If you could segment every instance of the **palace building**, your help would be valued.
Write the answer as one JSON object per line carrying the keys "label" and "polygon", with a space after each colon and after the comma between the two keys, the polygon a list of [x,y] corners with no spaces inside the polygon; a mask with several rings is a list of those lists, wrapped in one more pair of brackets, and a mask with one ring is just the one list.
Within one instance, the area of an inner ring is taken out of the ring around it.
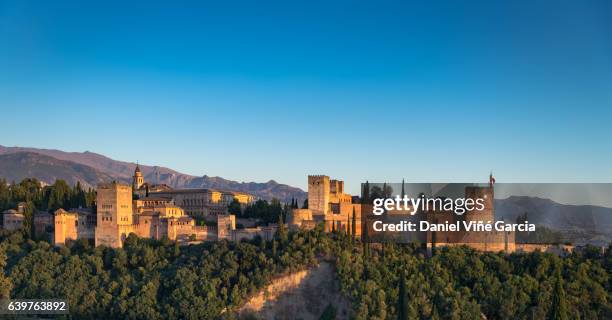
{"label": "palace building", "polygon": [[[160,240],[164,238],[178,242],[201,241],[213,241],[223,239],[235,241],[261,236],[265,239],[270,239],[276,230],[276,226],[243,229],[236,230],[235,216],[227,214],[227,209],[230,203],[235,200],[245,206],[253,201],[254,197],[245,193],[222,191],[207,189],[173,189],[164,185],[150,185],[145,182],[142,172],[137,164],[134,174],[132,186],[116,182],[99,184],[97,190],[96,207],[98,211],[94,213],[79,209],[68,210],[58,209],[53,216],[53,241],[57,246],[79,239],[89,239],[94,241],[96,246],[122,247],[124,240],[132,233],[140,237]],[[217,227],[197,226],[193,216],[200,216],[217,222]]]}
{"label": "palace building", "polygon": [[132,185],[133,194],[137,195],[138,199],[145,201],[148,199],[155,199],[156,201],[161,198],[171,200],[185,211],[187,215],[207,218],[207,220],[214,221],[215,216],[227,214],[227,210],[230,203],[235,200],[237,201],[244,207],[255,200],[253,196],[247,193],[228,191],[222,191],[211,189],[202,188],[184,189],[174,189],[164,184],[155,185],[145,182],[141,170],[137,164],[134,174]]}

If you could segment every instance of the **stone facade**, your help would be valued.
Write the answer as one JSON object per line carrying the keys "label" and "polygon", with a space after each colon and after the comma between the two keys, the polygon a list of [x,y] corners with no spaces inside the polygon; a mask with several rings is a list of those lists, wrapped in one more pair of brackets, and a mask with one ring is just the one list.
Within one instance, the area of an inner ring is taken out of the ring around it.
{"label": "stone facade", "polygon": [[215,216],[227,214],[228,207],[231,202],[236,200],[244,207],[255,200],[253,196],[249,194],[239,192],[223,191],[203,188],[183,189],[174,189],[164,184],[158,185],[152,185],[144,181],[143,176],[138,165],[136,165],[132,183],[133,194],[137,196],[139,202],[142,199],[146,203],[136,203],[141,207],[151,206],[146,202],[157,201],[170,201],[184,209],[187,215],[209,218],[212,222]]}
{"label": "stone facade", "polygon": [[148,192],[151,197],[172,199],[175,204],[183,208],[188,215],[214,218],[215,216],[227,214],[229,204],[235,199],[245,206],[254,201],[254,197],[250,195],[242,193],[225,191],[220,191],[209,189],[204,189],[176,189],[157,192]]}
{"label": "stone facade", "polygon": [[353,213],[355,216],[356,232],[355,236],[361,235],[361,205],[357,203],[358,198],[344,192],[344,181],[331,179],[329,176],[321,175],[310,175],[308,178],[308,209],[293,209],[287,220],[290,228],[312,228],[319,223],[323,223],[327,231],[335,230],[352,231],[351,224],[353,220]]}
{"label": "stone facade", "polygon": [[312,210],[308,209],[293,209],[287,220],[287,224],[288,224],[290,228],[300,228],[304,222],[305,221],[313,221]]}
{"label": "stone facade", "polygon": [[25,219],[24,215],[18,211],[13,209],[10,209],[3,212],[2,217],[2,228],[6,230],[17,230],[23,228]]}
{"label": "stone facade", "polygon": [[242,229],[237,229],[231,232],[231,240],[238,242],[245,240],[251,240],[257,237],[261,237],[263,240],[270,241],[274,239],[274,236],[278,228],[277,224],[272,224],[267,226],[261,227],[246,228]]}
{"label": "stone facade", "polygon": [[38,211],[34,213],[34,233],[36,238],[53,242],[54,219],[54,215],[45,211]]}
{"label": "stone facade", "polygon": [[236,220],[234,215],[217,215],[217,234],[218,240],[226,239],[227,240],[231,240],[232,236],[231,232],[236,229]]}
{"label": "stone facade", "polygon": [[94,239],[96,227],[96,216],[92,211],[85,209],[71,209],[70,211],[66,211],[63,209],[57,209],[53,215],[54,223],[53,243],[56,245],[64,245],[69,241],[73,241],[79,239]]}
{"label": "stone facade", "polygon": [[134,230],[133,225],[132,187],[124,184],[114,182],[107,184],[99,184],[97,190],[97,225],[95,233],[95,246],[104,245],[111,247],[121,247],[124,239]]}

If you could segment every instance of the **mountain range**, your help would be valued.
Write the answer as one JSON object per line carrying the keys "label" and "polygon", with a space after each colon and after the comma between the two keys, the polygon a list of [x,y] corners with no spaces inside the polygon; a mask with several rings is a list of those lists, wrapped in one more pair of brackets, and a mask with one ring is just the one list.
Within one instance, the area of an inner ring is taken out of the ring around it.
{"label": "mountain range", "polygon": [[612,241],[612,208],[590,205],[573,205],[561,204],[551,200],[537,197],[521,196],[512,196],[505,199],[495,199],[495,217],[498,221],[502,219],[507,222],[515,222],[520,215],[527,214],[528,222],[541,226],[560,231],[565,235],[574,235],[579,234],[583,242],[596,243],[600,242],[606,244]]}
{"label": "mountain range", "polygon": [[[73,185],[78,181],[86,187],[94,187],[99,183],[115,180],[126,183],[131,183],[132,177],[136,164],[112,159],[100,154],[88,151],[82,152],[67,152],[59,150],[18,147],[5,147],[0,145],[0,177],[5,178],[9,181],[18,181],[29,177],[38,179],[46,184],[52,184],[57,179],[62,179]],[[284,202],[290,202],[293,197],[302,203],[308,194],[301,189],[271,180],[264,183],[250,182],[238,182],[215,176],[196,176],[184,174],[166,167],[142,165],[140,167],[146,182],[154,184],[166,184],[174,188],[207,188],[220,190],[245,192],[266,200],[276,198]]]}

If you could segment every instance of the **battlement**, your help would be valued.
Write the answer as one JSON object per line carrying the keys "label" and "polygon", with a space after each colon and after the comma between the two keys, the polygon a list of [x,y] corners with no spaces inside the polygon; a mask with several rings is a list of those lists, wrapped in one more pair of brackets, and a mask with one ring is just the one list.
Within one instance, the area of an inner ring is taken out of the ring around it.
{"label": "battlement", "polygon": [[308,183],[309,185],[318,184],[329,184],[330,181],[330,177],[325,175],[309,175],[308,178]]}
{"label": "battlement", "polygon": [[98,190],[103,189],[114,189],[112,188],[121,189],[129,189],[133,188],[131,186],[127,184],[114,181],[113,182],[107,183],[101,183],[97,185],[97,188]]}

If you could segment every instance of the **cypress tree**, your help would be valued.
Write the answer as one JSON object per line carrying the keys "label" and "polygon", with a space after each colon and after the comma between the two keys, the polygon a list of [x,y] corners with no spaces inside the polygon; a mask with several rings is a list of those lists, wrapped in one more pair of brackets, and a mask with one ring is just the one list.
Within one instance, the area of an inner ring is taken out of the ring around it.
{"label": "cypress tree", "polygon": [[367,180],[363,187],[362,198],[361,200],[363,205],[369,203],[370,194],[370,190],[369,183]]}
{"label": "cypress tree", "polygon": [[351,237],[351,229],[352,231],[351,224],[351,220],[349,219],[347,219],[347,224],[346,228],[347,236],[350,237]]}
{"label": "cypress tree", "polygon": [[398,309],[398,320],[405,320],[409,319],[409,314],[406,288],[405,277],[404,271],[402,269],[400,276],[400,282],[398,302],[397,311]]}
{"label": "cypress tree", "polygon": [[287,237],[287,231],[284,224],[282,212],[281,212],[278,217],[278,234],[281,241],[283,243],[286,241]]}
{"label": "cypress tree", "polygon": [[563,286],[563,279],[561,275],[561,267],[557,265],[555,287],[554,287],[550,318],[556,320],[568,320],[567,307],[567,303]]}
{"label": "cypress tree", "polygon": [[272,245],[272,257],[275,258],[276,258],[277,254],[277,248],[278,244],[276,240],[273,240]]}
{"label": "cypress tree", "polygon": [[356,216],[355,209],[353,206],[353,212],[351,226],[351,231],[352,237],[351,241],[353,245],[355,243],[356,231]]}
{"label": "cypress tree", "polygon": [[368,231],[367,222],[364,227],[363,225],[362,228],[362,238],[363,250],[364,262],[369,256],[369,246]]}

